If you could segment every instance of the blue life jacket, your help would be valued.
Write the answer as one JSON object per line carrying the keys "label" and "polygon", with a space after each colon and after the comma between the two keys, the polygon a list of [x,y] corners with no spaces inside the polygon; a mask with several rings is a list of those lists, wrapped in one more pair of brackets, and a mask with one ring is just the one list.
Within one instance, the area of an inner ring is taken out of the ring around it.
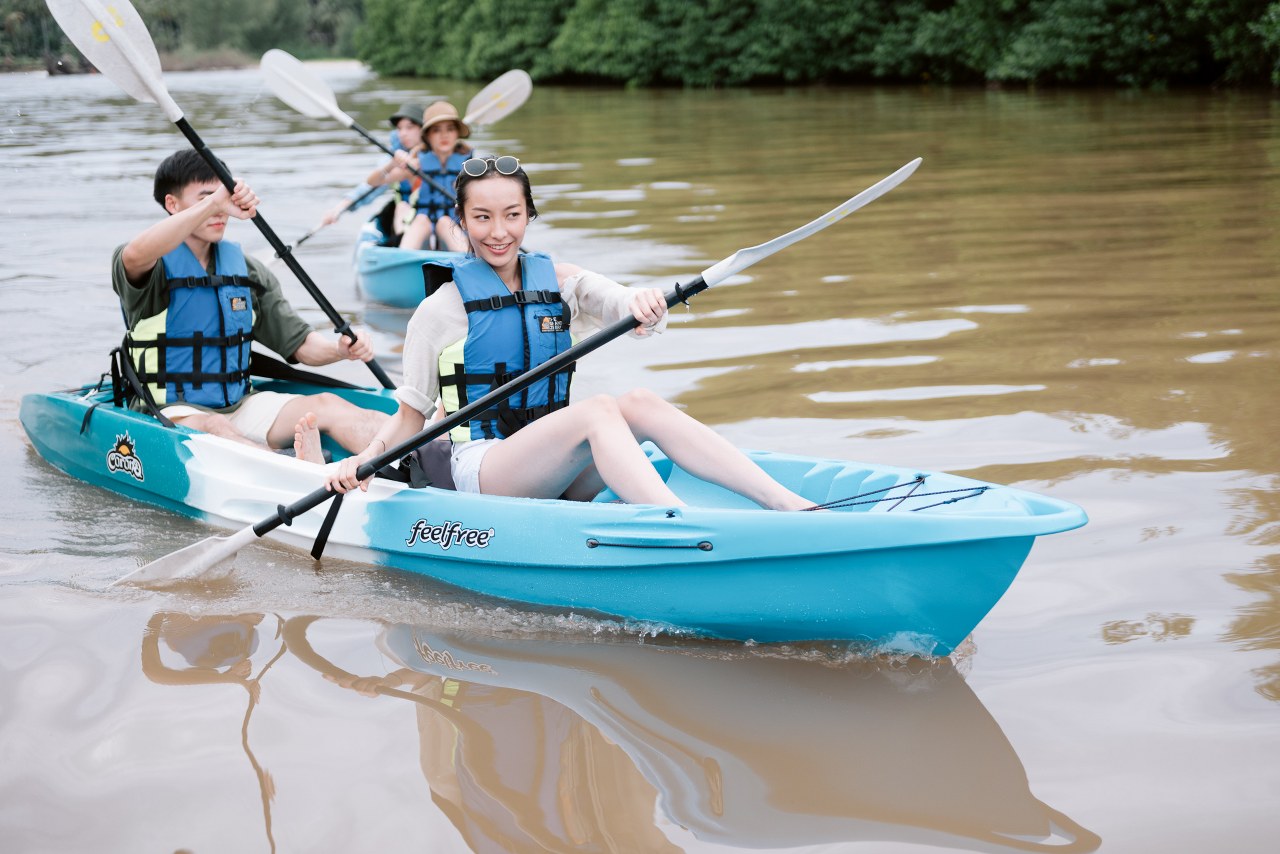
{"label": "blue life jacket", "polygon": [[[545,253],[521,254],[522,289],[512,294],[487,262],[474,257],[448,263],[467,312],[468,328],[467,337],[442,351],[440,358],[440,392],[446,413],[454,412],[528,370],[545,362],[572,346],[569,311],[562,299],[553,263]],[[573,365],[535,383],[456,429],[450,434],[455,443],[480,438],[505,438],[535,419],[568,405]]]}
{"label": "blue life jacket", "polygon": [[137,321],[126,337],[129,354],[139,378],[148,385],[157,404],[189,403],[217,409],[235,405],[250,389],[249,365],[253,323],[252,289],[260,286],[249,278],[246,260],[238,243],[223,241],[214,244],[214,274],[207,273],[185,242],[161,258],[169,291],[168,307],[158,315]]}
{"label": "blue life jacket", "polygon": [[[419,153],[419,167],[422,173],[444,189],[454,192],[456,181],[461,172],[462,165],[471,155],[453,152],[442,165],[433,151],[427,150]],[[455,206],[455,202],[424,180],[417,192],[415,203],[418,213],[427,215],[433,224],[442,216],[452,216]]]}

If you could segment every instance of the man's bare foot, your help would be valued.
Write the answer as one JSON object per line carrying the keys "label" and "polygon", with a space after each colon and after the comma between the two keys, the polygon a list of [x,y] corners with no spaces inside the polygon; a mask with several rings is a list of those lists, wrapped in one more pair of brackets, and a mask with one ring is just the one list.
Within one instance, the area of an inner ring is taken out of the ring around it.
{"label": "man's bare foot", "polygon": [[320,432],[317,426],[317,416],[311,412],[307,412],[299,421],[295,427],[294,448],[296,458],[319,464],[324,464]]}

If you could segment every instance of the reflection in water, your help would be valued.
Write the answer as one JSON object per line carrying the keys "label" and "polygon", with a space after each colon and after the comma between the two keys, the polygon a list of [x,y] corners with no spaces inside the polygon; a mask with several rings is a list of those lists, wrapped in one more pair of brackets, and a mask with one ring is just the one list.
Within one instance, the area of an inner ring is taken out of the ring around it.
{"label": "reflection in water", "polygon": [[255,665],[254,657],[260,648],[262,614],[192,617],[182,613],[161,611],[153,615],[144,634],[142,648],[142,671],[156,684],[178,685],[239,684],[248,692],[248,701],[241,729],[241,744],[259,782],[266,836],[272,852],[276,851],[276,842],[273,836],[270,805],[274,797],[274,784],[269,773],[260,765],[250,745],[248,734],[250,718],[259,700],[261,679],[286,651],[281,635],[282,623],[277,616],[271,645],[276,649],[264,665]]}
{"label": "reflection in water", "polygon": [[[1259,601],[1243,609],[1243,613],[1227,630],[1227,638],[1247,649],[1280,650],[1280,620],[1276,619],[1280,611],[1280,555],[1273,554],[1262,560],[1258,570],[1252,573],[1232,574],[1231,579],[1248,592],[1257,596]],[[1257,688],[1258,693],[1271,700],[1280,701],[1280,662],[1254,670],[1259,681]]]}
{"label": "reflection in water", "polygon": [[539,850],[677,851],[654,823],[654,798],[669,819],[704,841],[752,849],[883,839],[999,850],[1093,851],[1100,838],[1034,797],[1014,749],[949,661],[898,665],[862,660],[837,666],[728,647],[680,649],[648,645],[496,637],[403,624],[382,624],[375,642],[397,667],[378,675],[353,675],[318,652],[307,636],[316,616],[288,619],[283,633],[290,651],[332,682],[363,694],[397,697],[416,704],[422,765],[434,800],[476,852]]}
{"label": "reflection in water", "polygon": [[1140,621],[1113,621],[1105,624],[1102,629],[1103,640],[1110,644],[1126,643],[1143,637],[1156,641],[1162,641],[1184,637],[1190,634],[1195,622],[1194,618],[1184,614],[1161,614],[1153,613],[1147,615],[1145,619]]}

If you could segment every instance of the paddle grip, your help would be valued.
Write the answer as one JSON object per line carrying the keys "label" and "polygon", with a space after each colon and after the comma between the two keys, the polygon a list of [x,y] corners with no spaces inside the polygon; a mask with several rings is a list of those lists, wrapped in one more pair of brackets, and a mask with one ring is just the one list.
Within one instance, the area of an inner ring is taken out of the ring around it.
{"label": "paddle grip", "polygon": [[[266,221],[260,211],[251,219],[276,253],[286,264],[333,324],[336,331],[346,335],[354,343],[356,339],[349,326],[294,258],[289,249],[280,239]],[[183,116],[174,123],[192,146],[213,170],[221,182],[230,192],[234,191],[235,180],[222,163],[213,153]],[[365,363],[384,388],[395,389],[395,385],[375,359]]]}

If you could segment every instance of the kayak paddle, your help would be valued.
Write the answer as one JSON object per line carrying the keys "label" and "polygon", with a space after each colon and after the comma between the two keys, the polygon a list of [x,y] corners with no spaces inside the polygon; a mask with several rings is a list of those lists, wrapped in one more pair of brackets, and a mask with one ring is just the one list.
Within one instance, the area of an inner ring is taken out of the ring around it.
{"label": "kayak paddle", "polygon": [[[527,100],[532,91],[532,80],[524,70],[514,69],[501,75],[485,87],[470,100],[463,122],[473,127],[481,127],[494,123],[511,114]],[[385,184],[370,188],[347,204],[337,215],[340,216],[357,208],[368,198],[386,189]],[[284,76],[291,69],[303,66],[283,61],[273,63],[273,76],[268,77],[269,85],[273,79],[283,84]],[[322,223],[299,238],[293,245],[295,249],[332,223]],[[312,75],[311,86],[324,84]],[[291,102],[281,94],[281,100],[293,107]],[[291,86],[281,91],[292,91],[299,86]],[[284,54],[295,63],[294,57]],[[264,54],[264,68],[267,59]]]}
{"label": "kayak paddle", "polygon": [[[280,49],[271,49],[262,55],[261,69],[268,86],[279,99],[298,112],[313,118],[331,117],[355,131],[388,155],[393,156],[394,152],[357,123],[353,118],[338,107],[334,91],[294,56]],[[469,123],[473,113],[478,111],[480,124],[495,122],[523,104],[531,91],[532,83],[526,72],[517,69],[505,73],[478,94],[468,106],[468,114],[462,121]],[[455,194],[432,179],[415,166],[406,164],[408,170],[452,201],[456,201]]]}
{"label": "kayak paddle", "polygon": [[[140,16],[128,0],[110,0],[110,6],[98,0],[46,0],[50,13],[71,41],[96,68],[137,101],[157,104],[214,171],[229,191],[234,189],[235,180],[187,121],[181,109],[172,99],[161,78],[161,68],[156,47]],[[349,326],[292,256],[258,211],[252,221],[334,325],[335,331],[354,342],[357,338]],[[385,388],[396,387],[375,359],[366,364]]]}
{"label": "kayak paddle", "polygon": [[[161,587],[188,580],[210,580],[230,572],[230,560],[246,545],[338,495],[322,486],[290,505],[277,507],[276,513],[232,535],[210,537],[151,562],[113,582]],[[515,378],[361,465],[355,473],[362,481],[389,464],[534,383],[558,371],[637,327],[634,317],[624,317],[540,365]],[[680,303],[775,253],[831,225],[898,186],[912,174],[922,161],[919,157],[822,216],[805,225],[765,243],[740,250],[709,268],[687,285],[677,284],[666,296],[667,307]]]}

